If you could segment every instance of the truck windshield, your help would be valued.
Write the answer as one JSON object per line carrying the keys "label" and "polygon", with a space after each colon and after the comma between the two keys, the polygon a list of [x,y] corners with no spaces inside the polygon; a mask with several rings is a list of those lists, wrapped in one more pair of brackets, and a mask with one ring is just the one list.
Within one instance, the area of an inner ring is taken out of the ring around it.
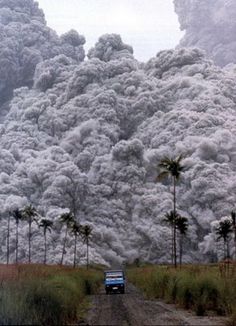
{"label": "truck windshield", "polygon": [[108,279],[115,279],[119,278],[123,279],[124,277],[122,272],[107,272],[109,273],[105,273],[105,278]]}
{"label": "truck windshield", "polygon": [[106,278],[109,279],[123,278],[123,275],[106,275]]}

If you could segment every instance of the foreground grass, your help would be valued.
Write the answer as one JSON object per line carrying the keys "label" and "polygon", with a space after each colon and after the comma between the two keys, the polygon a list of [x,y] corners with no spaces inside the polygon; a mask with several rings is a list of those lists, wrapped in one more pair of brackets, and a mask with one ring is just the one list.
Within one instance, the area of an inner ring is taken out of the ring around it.
{"label": "foreground grass", "polygon": [[88,294],[96,293],[102,281],[102,272],[98,270],[75,269],[55,266],[27,265],[11,266],[8,267],[0,266],[0,325],[64,325],[78,321],[82,316],[87,303],[86,298]]}
{"label": "foreground grass", "polygon": [[141,268],[130,268],[128,271],[128,277],[130,281],[138,287],[141,288],[148,298],[160,298],[169,303],[174,303],[186,309],[191,309],[195,311],[197,315],[202,316],[209,313],[213,313],[219,315],[224,315],[231,316],[231,325],[236,325],[236,276],[235,270],[231,269],[227,275],[222,275],[219,271],[218,266],[186,266],[181,269],[174,270],[174,268],[165,266],[148,266]]}

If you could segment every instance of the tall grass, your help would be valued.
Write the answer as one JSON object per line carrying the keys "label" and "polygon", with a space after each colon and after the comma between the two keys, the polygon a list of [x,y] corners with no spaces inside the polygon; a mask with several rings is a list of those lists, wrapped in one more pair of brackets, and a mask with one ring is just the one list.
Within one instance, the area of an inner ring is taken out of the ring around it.
{"label": "tall grass", "polygon": [[161,298],[165,300],[169,303],[174,303],[186,309],[191,309],[195,311],[197,315],[204,315],[209,312],[213,312],[218,315],[236,315],[236,275],[232,273],[229,277],[225,277],[220,274],[217,267],[197,266],[187,266],[179,270],[163,266],[158,267],[154,266],[150,267],[136,268],[131,268],[128,272],[129,280],[142,289],[148,298]]}
{"label": "tall grass", "polygon": [[0,324],[3,325],[65,325],[69,323],[78,322],[86,305],[86,295],[96,292],[100,286],[102,278],[102,273],[94,270],[88,271],[81,269],[62,268],[53,266],[49,267],[28,265],[16,267],[15,277],[10,279],[6,278],[2,280],[0,291]]}

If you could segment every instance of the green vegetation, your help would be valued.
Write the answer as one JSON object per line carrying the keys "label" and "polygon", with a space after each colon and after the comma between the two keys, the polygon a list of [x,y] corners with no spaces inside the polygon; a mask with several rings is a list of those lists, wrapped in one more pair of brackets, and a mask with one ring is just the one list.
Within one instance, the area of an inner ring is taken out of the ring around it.
{"label": "green vegetation", "polygon": [[[219,315],[229,315],[236,316],[236,279],[235,266],[231,266],[226,275],[221,273],[221,271],[217,265],[197,266],[191,265],[189,266],[183,266],[182,269],[175,269],[165,266],[148,266],[140,268],[130,268],[128,271],[128,277],[131,282],[140,288],[141,288],[148,298],[160,298],[169,303],[174,303],[186,309],[191,309],[195,311],[197,315],[201,316],[209,313],[210,312]],[[232,325],[234,325],[232,320]]]}
{"label": "green vegetation", "polygon": [[[76,269],[68,267],[35,265],[26,265],[10,266],[0,266],[1,283],[0,292],[0,324],[3,325],[64,325],[76,322],[82,318],[85,311],[88,306],[88,301],[86,297],[89,294],[96,293],[102,282],[102,274],[100,270],[92,269],[88,271],[84,269]],[[2,270],[5,270],[5,277],[3,274]]]}

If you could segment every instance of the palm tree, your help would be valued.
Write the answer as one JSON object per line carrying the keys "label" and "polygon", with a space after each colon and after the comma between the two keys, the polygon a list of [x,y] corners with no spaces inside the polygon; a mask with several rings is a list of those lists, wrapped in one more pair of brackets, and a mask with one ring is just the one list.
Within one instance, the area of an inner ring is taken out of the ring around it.
{"label": "palm tree", "polygon": [[92,226],[88,225],[84,225],[83,227],[82,225],[81,234],[83,239],[86,243],[87,249],[87,268],[88,270],[89,262],[89,240],[91,236],[92,230]]}
{"label": "palm tree", "polygon": [[235,211],[231,211],[232,226],[234,234],[234,258],[236,261],[236,213]]}
{"label": "palm tree", "polygon": [[232,224],[230,220],[226,219],[219,222],[219,226],[216,229],[216,233],[218,236],[217,240],[219,240],[222,238],[224,242],[224,259],[229,258],[230,254],[229,253],[229,236],[232,231]]}
{"label": "palm tree", "polygon": [[37,223],[37,218],[38,214],[36,210],[32,205],[27,205],[22,211],[22,218],[27,221],[29,226],[28,241],[28,262],[31,263],[31,247],[32,229],[32,223],[35,222]]}
{"label": "palm tree", "polygon": [[43,228],[44,240],[44,264],[46,264],[47,258],[47,238],[46,235],[48,230],[51,234],[51,229],[53,225],[53,221],[46,219],[41,219],[39,224],[39,228]]}
{"label": "palm tree", "polygon": [[163,221],[170,225],[171,229],[171,259],[172,265],[174,262],[174,229],[176,217],[176,213],[173,212],[175,211],[170,211],[170,212],[165,214]]}
{"label": "palm tree", "polygon": [[65,224],[66,226],[65,234],[63,242],[62,255],[60,264],[61,264],[62,266],[63,262],[65,251],[66,244],[68,231],[69,227],[74,223],[74,216],[72,212],[69,212],[61,214],[60,218],[59,218],[61,223]]}
{"label": "palm tree", "polygon": [[79,225],[75,220],[71,226],[71,232],[74,236],[74,260],[73,265],[74,269],[76,267],[76,263],[77,249],[77,241],[78,235],[80,235],[82,231],[82,229],[81,225]]}
{"label": "palm tree", "polygon": [[13,209],[12,213],[11,213],[15,220],[16,224],[16,237],[15,252],[16,252],[15,263],[18,264],[18,244],[19,228],[19,223],[22,218],[22,213],[18,208],[14,210]]}
{"label": "palm tree", "polygon": [[182,265],[182,261],[183,247],[183,238],[186,234],[188,229],[188,219],[185,217],[178,215],[175,222],[176,222],[176,227],[179,232],[179,260],[180,266]]}
{"label": "palm tree", "polygon": [[[176,185],[184,168],[185,167],[180,164],[183,157],[184,156],[180,155],[175,159],[167,157],[164,157],[158,165],[162,172],[158,175],[157,180],[162,180],[163,178],[171,176],[171,177],[173,181],[173,211],[176,216]],[[177,266],[177,261],[176,240],[176,226],[174,222],[173,231],[173,247],[174,259],[174,263],[175,269]]]}

